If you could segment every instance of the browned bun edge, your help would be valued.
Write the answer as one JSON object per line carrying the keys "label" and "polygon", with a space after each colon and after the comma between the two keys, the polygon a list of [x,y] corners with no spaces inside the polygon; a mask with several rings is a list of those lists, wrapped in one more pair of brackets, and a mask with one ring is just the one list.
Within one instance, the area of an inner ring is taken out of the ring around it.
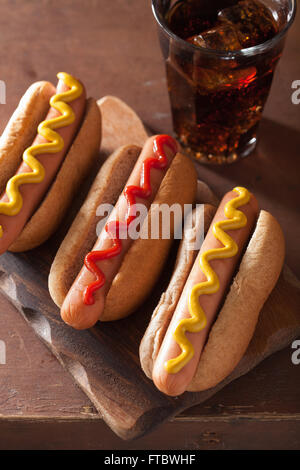
{"label": "browned bun edge", "polygon": [[97,238],[96,231],[96,227],[103,217],[96,217],[96,213],[97,207],[101,204],[110,204],[114,205],[117,201],[138,158],[142,148],[134,145],[128,145],[120,148],[108,157],[100,169],[93,183],[85,200],[73,222],[56,255],[51,267],[48,281],[50,294],[54,302],[61,307],[65,297],[83,264],[85,255],[91,250]]}
{"label": "browned bun edge", "polygon": [[32,142],[36,134],[38,125],[45,117],[49,109],[49,101],[51,97],[55,92],[55,88],[50,82],[40,81],[31,85],[21,99],[16,109],[12,115],[4,131],[0,138],[0,194],[5,190],[7,182],[15,173],[22,160],[22,155],[25,150]]}
{"label": "browned bun edge", "polygon": [[167,289],[162,295],[158,304],[153,313],[149,324],[141,342],[139,351],[141,366],[146,375],[152,379],[152,369],[168,327],[180,297],[186,281],[194,263],[198,250],[191,250],[189,244],[196,240],[196,234],[203,229],[205,234],[207,232],[215,213],[217,207],[207,204],[202,206],[199,206],[188,215],[187,226],[192,222],[192,231],[187,239],[185,232],[180,243],[173,273]]}
{"label": "browned bun edge", "polygon": [[[282,268],[284,260],[285,248],[284,237],[280,226],[276,219],[269,213],[262,210],[259,215],[256,227],[253,233],[223,306],[210,332],[208,340],[201,356],[196,373],[187,390],[195,392],[205,390],[214,387],[230,374],[242,358],[253,336],[260,312],[276,283]],[[176,289],[174,293],[175,300],[172,304],[172,291],[168,289],[163,295],[152,317],[140,346],[140,358],[142,367],[148,377],[152,378],[153,364],[157,356],[165,334],[188,275],[181,266],[180,260],[177,264],[178,273],[174,272],[171,281]],[[178,256],[183,260],[186,255],[179,252]],[[188,264],[192,267],[193,261],[188,259]],[[180,248],[184,251],[184,242]]]}
{"label": "browned bun edge", "polygon": [[213,387],[219,383],[231,373],[242,358],[253,336],[260,312],[276,283],[280,274],[283,265],[285,253],[285,244],[283,232],[278,222],[269,212],[262,210],[259,215],[256,227],[251,238],[223,306],[211,330],[205,347],[201,356],[196,373],[187,391],[202,391]]}
{"label": "browned bun edge", "polygon": [[9,251],[18,252],[30,250],[41,244],[45,241],[56,231],[81,184],[98,158],[101,139],[101,116],[96,102],[92,97],[87,100],[85,115],[79,130],[57,174],[52,184],[42,202],[25,226],[17,240],[9,247]]}
{"label": "browned bun edge", "polygon": [[171,206],[176,203],[181,205],[194,203],[196,195],[197,177],[194,165],[190,159],[179,152],[174,159],[162,181],[154,200],[142,225],[140,237],[133,242],[125,256],[119,271],[115,277],[106,298],[104,310],[100,321],[107,321],[116,320],[127,316],[139,307],[152,290],[166,259],[171,246],[174,232],[174,219],[170,229],[171,236],[167,239],[160,238],[156,239],[143,237],[147,234],[151,234],[151,228],[150,221],[161,204]]}

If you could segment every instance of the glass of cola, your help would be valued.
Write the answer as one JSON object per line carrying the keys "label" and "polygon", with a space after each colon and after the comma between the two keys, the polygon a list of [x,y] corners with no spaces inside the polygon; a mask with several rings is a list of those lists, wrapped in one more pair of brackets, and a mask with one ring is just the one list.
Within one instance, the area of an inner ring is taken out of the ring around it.
{"label": "glass of cola", "polygon": [[174,131],[188,154],[204,163],[230,163],[249,154],[256,147],[258,127],[270,89],[274,72],[282,53],[286,34],[295,17],[296,5],[295,0],[204,0],[152,0],[153,13],[157,21],[161,47],[165,61],[168,87],[172,113]]}

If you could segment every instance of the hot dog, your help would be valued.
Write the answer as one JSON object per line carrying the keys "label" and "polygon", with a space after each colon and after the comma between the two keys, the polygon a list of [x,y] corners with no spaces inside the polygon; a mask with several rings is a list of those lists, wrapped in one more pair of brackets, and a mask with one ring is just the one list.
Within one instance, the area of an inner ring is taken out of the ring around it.
{"label": "hot dog", "polygon": [[[135,310],[150,292],[157,278],[165,260],[172,241],[172,236],[168,239],[139,238],[133,241],[131,237],[122,236],[121,232],[126,233],[136,216],[134,209],[135,204],[141,204],[149,211],[142,225],[142,232],[150,227],[151,215],[161,204],[192,204],[195,198],[197,177],[195,169],[191,161],[179,152],[179,146],[171,136],[162,135],[149,138],[136,161],[135,165],[116,204],[98,238],[94,235],[92,250],[86,253],[84,264],[70,288],[64,295],[57,295],[57,288],[61,290],[61,286],[57,281],[56,273],[64,271],[64,276],[69,277],[71,269],[66,272],[63,267],[68,247],[64,241],[50,270],[49,289],[54,300],[62,300],[61,315],[64,321],[75,328],[82,329],[91,327],[99,320],[103,321],[114,320],[124,317]],[[70,242],[75,239],[76,221],[67,237]],[[87,202],[92,196],[93,192],[87,196]],[[114,173],[112,180],[117,177]],[[170,230],[174,232],[174,225]]]}
{"label": "hot dog", "polygon": [[[76,192],[80,183],[85,177],[98,155],[101,137],[101,117],[95,100],[86,100],[86,93],[82,83],[67,73],[59,73],[57,89],[49,82],[39,82],[31,86],[22,99],[1,137],[0,144],[0,165],[4,170],[0,182],[0,255],[7,250],[16,251],[24,251],[33,248],[43,242],[53,233],[60,223],[69,204]],[[38,133],[33,137],[34,132]]]}
{"label": "hot dog", "polygon": [[[177,298],[171,309],[164,299],[169,297],[168,291],[164,294],[158,307],[155,311],[140,345],[140,357],[143,370],[152,379],[159,390],[170,396],[178,396],[187,390],[192,391],[205,390],[214,386],[230,374],[244,354],[253,334],[261,308],[276,283],[282,267],[284,258],[284,239],[280,226],[274,217],[266,211],[259,211],[257,202],[253,194],[244,188],[237,187],[225,195],[217,211],[195,260],[188,266],[189,274],[187,278],[183,276],[176,284]],[[174,276],[179,277],[175,270]]]}

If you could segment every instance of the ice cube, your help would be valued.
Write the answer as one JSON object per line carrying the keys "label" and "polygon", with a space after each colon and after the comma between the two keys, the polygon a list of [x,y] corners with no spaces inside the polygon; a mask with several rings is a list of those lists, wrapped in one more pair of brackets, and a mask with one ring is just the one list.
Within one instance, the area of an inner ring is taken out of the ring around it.
{"label": "ice cube", "polygon": [[[214,93],[227,88],[243,89],[249,85],[257,79],[257,69],[253,66],[242,68],[237,68],[238,63],[231,61],[226,61],[226,63],[215,64],[214,66],[203,65],[202,54],[194,53],[192,61],[186,61],[184,56],[182,57],[178,54],[171,41],[170,46],[170,54],[167,60],[168,68],[172,69],[172,76],[180,77],[191,90],[197,88],[199,93]],[[182,84],[179,86],[172,86],[176,88],[184,89]],[[183,94],[178,92],[178,95]],[[173,80],[176,82],[177,78]],[[169,82],[171,81],[169,76]]]}
{"label": "ice cube", "polygon": [[202,90],[202,93],[213,92],[217,92],[228,89],[242,89],[246,87],[256,80],[257,76],[257,71],[255,67],[250,67],[242,69],[225,70],[209,69],[201,67],[194,67],[193,79],[197,86],[199,91]]}
{"label": "ice cube", "polygon": [[242,0],[236,5],[221,10],[218,15],[219,22],[222,22],[226,24],[234,25],[238,35],[239,40],[243,48],[250,47],[260,44],[272,38],[277,32],[277,26],[270,10],[261,2],[257,0]]}
{"label": "ice cube", "polygon": [[197,46],[204,47],[217,50],[230,51],[237,50],[243,48],[238,38],[238,34],[234,26],[230,24],[220,24],[213,28],[203,32],[201,34],[195,35],[187,39],[187,41]]}

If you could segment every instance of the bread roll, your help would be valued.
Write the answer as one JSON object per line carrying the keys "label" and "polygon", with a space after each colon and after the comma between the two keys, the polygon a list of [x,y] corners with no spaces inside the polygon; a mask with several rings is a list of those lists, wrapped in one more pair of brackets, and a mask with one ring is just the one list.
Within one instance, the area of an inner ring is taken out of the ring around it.
{"label": "bread roll", "polygon": [[[284,261],[285,249],[284,237],[280,226],[275,218],[269,213],[263,210],[259,214],[256,226],[240,264],[238,271],[232,283],[223,305],[211,330],[208,339],[201,356],[196,373],[187,390],[193,392],[206,390],[215,386],[230,374],[242,358],[253,336],[260,312],[264,304],[278,280]],[[185,284],[187,276],[186,270],[182,267],[187,259],[188,273],[194,261],[186,251],[186,245],[183,239],[170,285],[162,297],[159,304],[154,313],[140,345],[140,355],[141,365],[147,376],[151,378],[153,365],[157,356],[170,320],[175,310],[177,302]],[[169,300],[174,291],[175,301],[170,304]]]}

